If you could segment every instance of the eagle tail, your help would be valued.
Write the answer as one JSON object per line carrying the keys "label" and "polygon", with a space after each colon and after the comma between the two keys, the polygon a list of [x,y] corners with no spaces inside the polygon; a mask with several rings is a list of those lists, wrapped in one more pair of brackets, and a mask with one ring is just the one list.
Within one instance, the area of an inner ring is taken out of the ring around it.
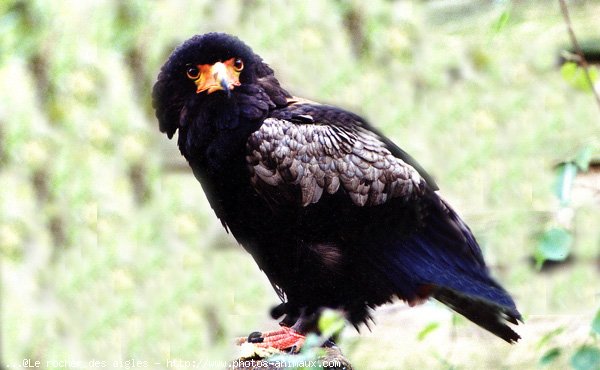
{"label": "eagle tail", "polygon": [[506,321],[516,325],[522,320],[521,316],[515,310],[494,303],[490,301],[481,299],[473,296],[466,295],[448,288],[438,288],[433,295],[434,298],[448,306],[471,321],[499,337],[509,343],[516,343],[521,337],[506,324]]}
{"label": "eagle tail", "polygon": [[510,294],[492,278],[485,264],[479,247],[471,231],[455,212],[439,196],[430,197],[431,204],[422,229],[402,237],[388,233],[380,235],[380,252],[375,255],[382,272],[390,279],[398,295],[409,302],[415,302],[431,296],[485,329],[510,343],[517,341],[521,337],[508,326],[507,322],[516,324],[522,319]]}

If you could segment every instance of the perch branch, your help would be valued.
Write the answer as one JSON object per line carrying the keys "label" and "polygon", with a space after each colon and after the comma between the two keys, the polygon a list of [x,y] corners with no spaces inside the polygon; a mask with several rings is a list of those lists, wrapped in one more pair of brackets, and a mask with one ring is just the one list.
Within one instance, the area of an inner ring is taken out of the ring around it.
{"label": "perch branch", "polygon": [[[348,360],[347,360],[336,345],[330,348],[325,348],[325,353],[323,357],[319,358],[317,362],[328,367],[323,367],[324,369],[337,370],[353,370],[353,368]],[[253,360],[246,360],[240,359],[231,363],[228,369],[237,370],[280,370],[287,369],[287,367],[282,367],[283,364],[269,363],[267,359],[265,363],[259,363],[260,359],[252,361]]]}

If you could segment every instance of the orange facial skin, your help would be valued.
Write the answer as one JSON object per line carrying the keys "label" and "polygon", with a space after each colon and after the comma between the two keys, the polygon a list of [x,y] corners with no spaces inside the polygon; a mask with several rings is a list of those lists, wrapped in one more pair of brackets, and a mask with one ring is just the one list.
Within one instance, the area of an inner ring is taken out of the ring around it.
{"label": "orange facial skin", "polygon": [[196,65],[200,73],[197,79],[194,80],[197,87],[196,93],[200,93],[205,91],[209,94],[219,90],[233,90],[236,86],[240,86],[239,78],[242,68],[236,67],[236,58],[231,58],[223,62],[218,62],[212,65],[208,64]]}

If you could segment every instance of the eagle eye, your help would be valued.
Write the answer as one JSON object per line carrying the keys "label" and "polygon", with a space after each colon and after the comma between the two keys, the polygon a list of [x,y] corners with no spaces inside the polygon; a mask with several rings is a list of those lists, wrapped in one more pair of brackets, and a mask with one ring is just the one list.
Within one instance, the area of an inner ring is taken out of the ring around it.
{"label": "eagle eye", "polygon": [[187,71],[186,69],[186,74],[188,78],[194,80],[198,79],[200,72],[198,68],[194,66],[188,66]]}
{"label": "eagle eye", "polygon": [[242,71],[244,67],[244,63],[243,62],[240,58],[237,58],[234,60],[233,67],[237,73]]}

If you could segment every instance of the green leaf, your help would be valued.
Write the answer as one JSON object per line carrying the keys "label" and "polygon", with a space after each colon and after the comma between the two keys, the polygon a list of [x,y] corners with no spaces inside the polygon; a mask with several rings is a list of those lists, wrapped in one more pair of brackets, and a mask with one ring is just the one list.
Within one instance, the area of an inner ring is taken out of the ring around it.
{"label": "green leaf", "polygon": [[569,81],[575,78],[575,76],[577,73],[578,67],[577,63],[573,62],[567,62],[562,65],[561,70],[561,74],[566,81]]}
{"label": "green leaf", "polygon": [[555,227],[548,230],[543,234],[539,244],[538,245],[537,254],[544,260],[560,261],[565,260],[568,256],[573,242],[573,238],[570,232],[563,228]]}
{"label": "green leaf", "polygon": [[437,322],[432,322],[427,325],[418,333],[417,338],[420,341],[424,340],[427,335],[434,331],[438,328],[440,324]]}
{"label": "green leaf", "polygon": [[499,32],[503,30],[507,24],[510,18],[510,10],[507,8],[502,12],[500,16],[495,23],[494,23],[492,28],[495,33]]}
{"label": "green leaf", "polygon": [[321,338],[317,334],[313,333],[309,333],[306,337],[304,343],[302,347],[303,350],[308,349],[317,348],[320,346],[321,342]]}
{"label": "green leaf", "polygon": [[345,325],[345,320],[343,316],[340,312],[333,310],[328,309],[323,311],[323,312],[320,316],[318,324],[320,330],[323,336],[328,338],[338,334],[342,331]]}
{"label": "green leaf", "polygon": [[572,162],[568,162],[563,164],[562,164],[558,170],[557,181],[556,194],[559,199],[562,206],[565,206],[569,204],[571,200],[571,193],[573,182],[577,174],[577,166]]}
{"label": "green leaf", "polygon": [[545,352],[543,356],[540,358],[539,363],[540,365],[545,366],[550,364],[556,360],[561,354],[561,349],[556,347],[553,348]]}
{"label": "green leaf", "polygon": [[579,348],[576,352],[571,358],[570,363],[573,369],[578,370],[596,370],[600,369],[600,350],[599,348],[587,345]]}
{"label": "green leaf", "polygon": [[561,326],[549,332],[542,336],[535,347],[539,350],[540,349],[553,338],[558,335],[560,334],[565,330],[564,326]]}
{"label": "green leaf", "polygon": [[[573,87],[581,91],[591,92],[593,87],[589,82],[585,74],[585,70],[576,63],[574,62],[565,62],[561,68],[561,74],[564,80],[569,83]],[[598,79],[598,70],[594,67],[589,67],[588,70],[592,84]]]}
{"label": "green leaf", "polygon": [[574,160],[574,162],[577,166],[579,170],[584,171],[584,172],[588,170],[592,157],[594,151],[594,147],[593,146],[588,144],[579,150]]}
{"label": "green leaf", "polygon": [[595,317],[592,322],[591,329],[592,327],[592,332],[596,333],[596,334],[600,335],[600,310],[599,308],[595,316]]}

